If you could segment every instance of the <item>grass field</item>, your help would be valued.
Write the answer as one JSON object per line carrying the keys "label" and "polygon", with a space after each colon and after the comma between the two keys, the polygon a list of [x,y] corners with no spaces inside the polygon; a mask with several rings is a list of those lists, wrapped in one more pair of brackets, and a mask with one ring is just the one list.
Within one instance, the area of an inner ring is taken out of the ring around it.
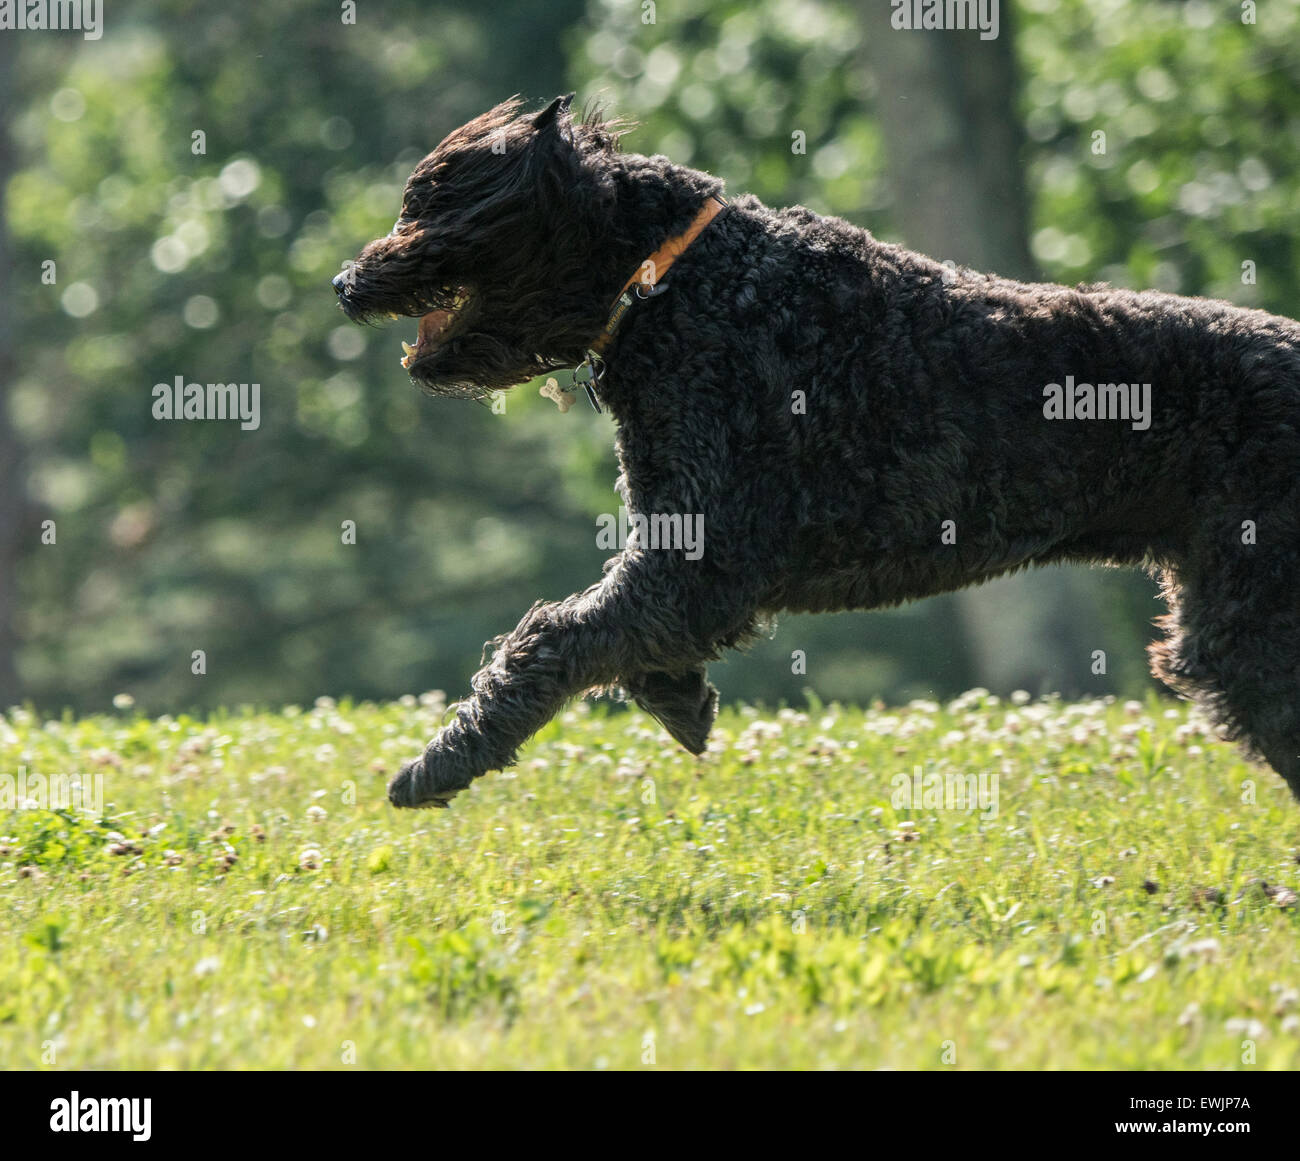
{"label": "grass field", "polygon": [[[710,754],[698,762],[674,747],[646,716],[578,705],[527,747],[517,771],[485,777],[447,811],[396,813],[384,800],[385,778],[433,732],[445,711],[438,695],[394,703],[150,720],[125,707],[114,716],[43,722],[17,711],[0,721],[0,1063],[17,1068],[763,1068],[767,1067],[1295,1069],[1300,1066],[1300,812],[1271,770],[1250,766],[1174,703],[1004,703],[975,691],[945,707],[919,702],[900,710],[729,711],[720,718]],[[78,776],[84,809],[40,810],[56,787],[33,776]],[[956,773],[985,794],[975,808],[933,792]],[[931,800],[901,798],[917,766]]]}

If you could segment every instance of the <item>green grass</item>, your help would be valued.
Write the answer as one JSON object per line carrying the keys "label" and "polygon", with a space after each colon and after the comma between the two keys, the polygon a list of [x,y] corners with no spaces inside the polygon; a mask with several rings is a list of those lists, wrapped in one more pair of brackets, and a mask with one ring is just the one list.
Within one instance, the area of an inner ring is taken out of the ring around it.
{"label": "green grass", "polygon": [[[132,714],[43,723],[20,711],[0,720],[0,792],[27,772],[102,777],[103,812],[0,807],[0,1061],[20,1068],[796,1067],[1297,1069],[1300,1065],[1299,811],[1273,772],[1249,765],[1172,703],[1006,703],[975,692],[944,708],[920,702],[901,710],[731,711],[720,718],[710,755],[698,762],[673,747],[646,716],[576,707],[539,734],[514,772],[487,776],[446,811],[397,813],[384,801],[385,778],[433,732],[445,712],[440,700],[153,720]],[[997,812],[893,806],[891,778],[921,765],[926,773],[997,774]]]}

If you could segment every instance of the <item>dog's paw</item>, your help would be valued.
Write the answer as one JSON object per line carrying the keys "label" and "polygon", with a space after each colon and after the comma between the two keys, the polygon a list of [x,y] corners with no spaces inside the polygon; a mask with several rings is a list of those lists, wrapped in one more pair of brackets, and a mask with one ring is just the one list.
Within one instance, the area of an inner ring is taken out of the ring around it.
{"label": "dog's paw", "polygon": [[705,751],[708,737],[717,713],[718,699],[717,689],[707,681],[705,669],[701,667],[683,674],[673,675],[660,672],[640,674],[625,685],[639,706],[657,720],[677,742],[697,757]]}
{"label": "dog's paw", "polygon": [[472,781],[472,775],[464,772],[452,756],[429,750],[422,756],[405,764],[388,785],[388,799],[394,807],[412,809],[447,808],[451,800]]}

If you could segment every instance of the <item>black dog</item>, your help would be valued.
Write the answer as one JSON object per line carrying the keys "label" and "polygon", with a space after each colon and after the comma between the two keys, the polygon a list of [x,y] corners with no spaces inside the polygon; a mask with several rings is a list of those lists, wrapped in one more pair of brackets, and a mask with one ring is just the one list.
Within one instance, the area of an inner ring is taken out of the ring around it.
{"label": "black dog", "polygon": [[1030,564],[1069,561],[1140,565],[1159,571],[1171,610],[1152,667],[1300,789],[1300,323],[1216,301],[1096,287],[1024,284],[946,266],[799,207],[775,212],[748,196],[723,207],[719,180],[666,159],[619,153],[616,128],[595,115],[575,120],[564,97],[533,118],[508,101],[449,135],[412,173],[394,232],[368,245],[335,283],[344,311],[357,321],[392,314],[419,317],[418,341],[404,361],[414,382],[432,394],[476,397],[553,371],[560,389],[582,385],[617,421],[621,495],[629,511],[651,519],[703,519],[703,554],[634,537],[606,566],[604,581],[560,603],[537,603],[495,649],[451,723],[392,782],[389,798],[398,806],[441,805],[483,773],[512,764],[519,746],[579,692],[621,685],[692,753],[703,749],[717,706],[704,666],[774,612],[877,608],[966,586]]}

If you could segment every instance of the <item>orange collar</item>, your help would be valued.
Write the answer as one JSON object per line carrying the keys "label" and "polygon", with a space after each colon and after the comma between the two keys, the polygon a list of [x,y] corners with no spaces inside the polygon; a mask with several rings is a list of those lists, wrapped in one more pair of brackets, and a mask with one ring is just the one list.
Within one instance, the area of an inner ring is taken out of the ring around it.
{"label": "orange collar", "polygon": [[669,239],[645,261],[623,286],[611,309],[604,331],[591,345],[590,351],[599,356],[612,340],[618,327],[636,299],[651,297],[671,266],[687,249],[698,236],[726,206],[725,200],[716,195],[710,197],[699,211],[686,231]]}

